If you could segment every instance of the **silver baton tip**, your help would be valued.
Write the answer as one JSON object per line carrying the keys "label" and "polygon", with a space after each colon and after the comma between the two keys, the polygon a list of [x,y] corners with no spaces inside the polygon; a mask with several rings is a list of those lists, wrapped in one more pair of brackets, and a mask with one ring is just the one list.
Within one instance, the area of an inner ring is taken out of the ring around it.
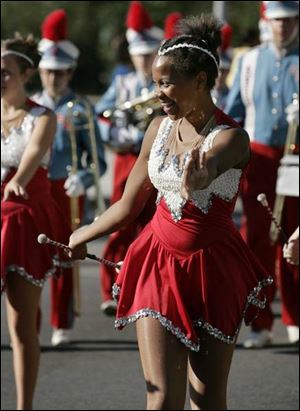
{"label": "silver baton tip", "polygon": [[48,242],[48,239],[46,235],[44,234],[40,234],[37,239],[38,243],[40,244],[44,244]]}
{"label": "silver baton tip", "polygon": [[257,200],[260,202],[262,202],[266,200],[266,194],[264,193],[262,193],[257,196]]}

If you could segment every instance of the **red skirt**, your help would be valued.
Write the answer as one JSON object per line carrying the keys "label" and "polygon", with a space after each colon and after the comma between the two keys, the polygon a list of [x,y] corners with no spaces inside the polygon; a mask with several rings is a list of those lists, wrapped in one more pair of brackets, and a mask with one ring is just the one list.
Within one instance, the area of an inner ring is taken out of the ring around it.
{"label": "red skirt", "polygon": [[209,334],[226,343],[235,343],[243,318],[248,325],[258,314],[259,310],[265,306],[266,300],[262,290],[265,285],[271,284],[272,280],[246,245],[231,220],[232,204],[215,197],[208,214],[204,214],[190,202],[184,207],[182,219],[177,223],[173,221],[164,200],[161,201],[152,220],[129,249],[117,281],[113,287],[113,295],[118,301],[118,307],[115,327],[120,329],[142,317],[150,316],[155,318],[189,348],[196,351],[200,349],[199,328],[206,330]]}
{"label": "red skirt", "polygon": [[[37,238],[39,234],[44,233],[47,237],[67,245],[71,231],[68,224],[65,220],[57,204],[53,199],[50,192],[50,183],[47,177],[47,170],[39,168],[34,176],[28,184],[26,188],[29,198],[25,199],[11,194],[7,201],[1,201],[1,292],[6,288],[6,277],[9,272],[14,271],[18,273],[34,285],[42,287],[47,277],[54,274],[59,274],[62,266],[70,266],[70,261],[60,248],[49,245],[42,245],[37,242]],[[1,187],[1,198],[3,198],[4,189],[7,183],[15,173],[15,169],[9,175]]]}

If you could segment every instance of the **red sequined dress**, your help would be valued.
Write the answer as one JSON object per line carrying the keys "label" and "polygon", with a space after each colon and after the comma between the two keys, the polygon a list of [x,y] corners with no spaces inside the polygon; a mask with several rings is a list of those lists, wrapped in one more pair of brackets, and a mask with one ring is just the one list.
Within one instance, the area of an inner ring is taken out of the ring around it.
{"label": "red sequined dress", "polygon": [[2,201],[5,186],[15,174],[33,131],[36,121],[44,112],[45,108],[37,105],[30,101],[31,108],[19,128],[13,128],[7,137],[1,130],[1,291],[6,289],[6,279],[10,272],[16,272],[34,285],[42,287],[48,276],[60,273],[60,266],[70,266],[67,256],[62,253],[61,249],[52,246],[42,245],[37,242],[38,235],[42,233],[55,240],[62,243],[68,243],[70,229],[56,203],[51,196],[49,181],[47,175],[47,167],[50,155],[50,149],[42,160],[40,166],[26,187],[28,199],[11,194],[7,201]]}
{"label": "red sequined dress", "polygon": [[[191,350],[199,351],[200,343],[198,330],[201,328],[214,337],[228,344],[235,342],[243,319],[248,324],[266,304],[262,288],[273,281],[246,245],[234,224],[232,216],[244,171],[239,169],[230,169],[220,175],[204,190],[195,191],[188,202],[180,196],[183,168],[189,157],[189,151],[185,156],[182,168],[176,155],[171,156],[166,148],[174,123],[167,117],[162,122],[150,153],[148,170],[151,181],[158,191],[157,209],[153,218],[129,249],[116,282],[113,287],[113,295],[118,301],[118,307],[115,327],[120,329],[142,317],[149,316],[155,318]],[[234,121],[218,109],[215,113],[215,125],[205,139],[200,150],[208,151],[212,147],[215,136],[223,129],[237,126]]]}

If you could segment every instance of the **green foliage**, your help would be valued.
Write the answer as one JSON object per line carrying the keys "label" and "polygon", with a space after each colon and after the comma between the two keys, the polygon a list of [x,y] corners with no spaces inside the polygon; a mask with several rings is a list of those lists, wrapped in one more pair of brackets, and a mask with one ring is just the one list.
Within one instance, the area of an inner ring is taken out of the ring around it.
{"label": "green foliage", "polygon": [[[125,19],[130,1],[1,1],[1,39],[11,37],[17,31],[24,35],[32,32],[38,40],[40,36],[40,25],[47,14],[58,8],[64,8],[68,15],[68,27],[69,37],[79,48],[81,52],[79,64],[74,77],[73,86],[80,92],[92,94],[101,94],[107,86],[114,63],[114,56],[113,37],[125,32]],[[249,29],[257,30],[257,24],[259,12],[259,2],[227,1],[227,19],[234,29],[233,44],[238,46]],[[143,1],[144,5],[150,13],[155,25],[163,27],[165,17],[172,11],[179,11],[186,15],[212,11],[212,1]],[[37,80],[34,84],[34,88],[38,86]]]}

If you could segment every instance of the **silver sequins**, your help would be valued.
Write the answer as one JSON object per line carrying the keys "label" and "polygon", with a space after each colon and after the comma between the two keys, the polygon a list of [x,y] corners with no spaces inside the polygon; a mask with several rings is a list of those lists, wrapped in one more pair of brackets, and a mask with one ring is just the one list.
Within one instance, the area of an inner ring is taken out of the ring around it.
{"label": "silver sequins", "polygon": [[[190,151],[186,152],[184,156],[182,168],[179,167],[179,157],[175,155],[172,156],[170,161],[165,164],[169,151],[165,146],[174,122],[167,117],[162,123],[157,136],[154,142],[150,155],[148,165],[148,170],[151,181],[158,191],[157,204],[163,197],[171,213],[173,219],[177,222],[182,218],[182,210],[186,202],[180,195],[184,167],[190,156]],[[206,189],[195,191],[192,195],[191,202],[204,213],[208,213],[212,203],[213,197],[217,196],[226,201],[231,201],[238,192],[239,183],[242,171],[238,169],[229,169],[214,180]],[[214,130],[208,134],[201,148],[204,151],[211,149],[214,138],[219,132],[227,127],[226,125],[216,126]]]}
{"label": "silver sequins", "polygon": [[[26,115],[20,127],[11,129],[10,134],[6,137],[4,134],[3,130],[1,130],[1,166],[8,169],[11,168],[18,168],[22,157],[25,150],[31,137],[35,122],[36,118],[42,114],[46,109],[43,107],[35,107]],[[47,166],[49,162],[50,156],[50,149],[48,151],[42,160],[41,165]]]}

